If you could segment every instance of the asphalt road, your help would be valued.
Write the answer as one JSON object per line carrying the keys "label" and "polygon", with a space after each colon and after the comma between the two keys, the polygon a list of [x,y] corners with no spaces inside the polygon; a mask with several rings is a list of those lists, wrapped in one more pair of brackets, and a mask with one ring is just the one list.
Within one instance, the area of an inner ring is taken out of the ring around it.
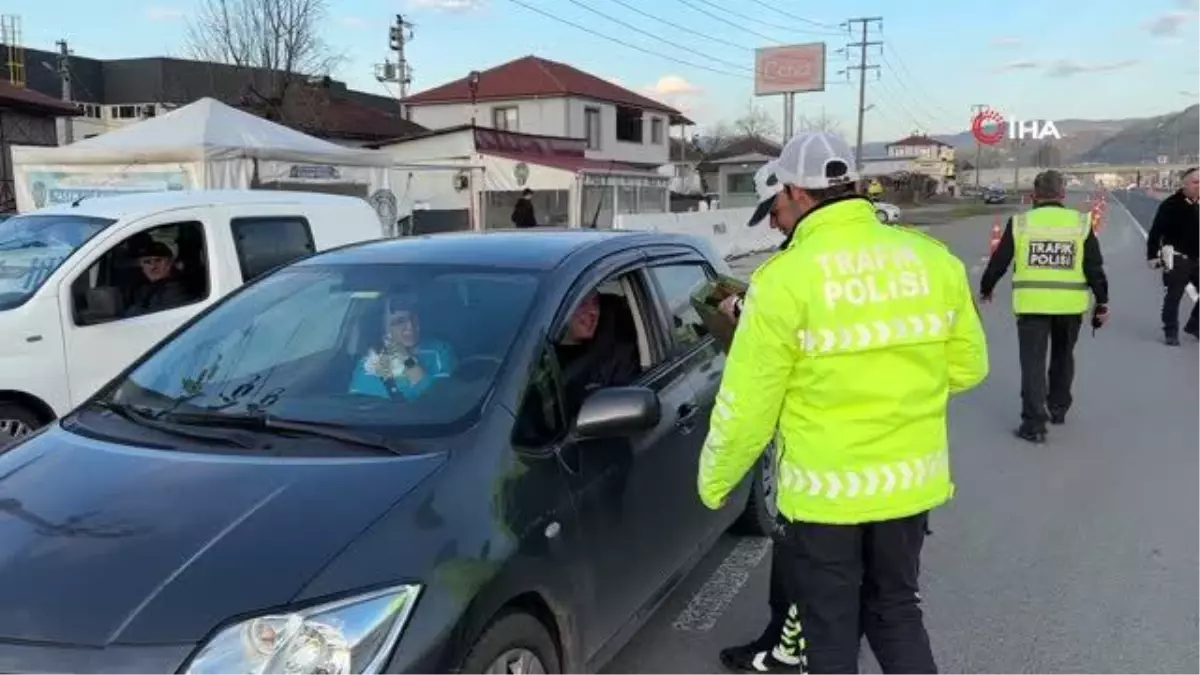
{"label": "asphalt road", "polygon": [[[951,403],[951,446],[957,498],[933,514],[923,561],[923,593],[928,626],[941,672],[1198,672],[1198,530],[1198,375],[1200,352],[1194,339],[1175,349],[1161,343],[1157,318],[1160,289],[1157,274],[1145,268],[1143,235],[1127,210],[1113,202],[1101,239],[1112,290],[1112,320],[1094,338],[1086,327],[1077,349],[1076,402],[1065,427],[1052,427],[1049,444],[1036,448],[1010,435],[1019,420],[1019,377],[1016,334],[1007,280],[982,310],[989,340],[992,373],[983,385]],[[765,540],[724,538],[607,668],[606,672],[719,673],[718,650],[756,637],[766,620],[768,545]],[[928,228],[965,260],[976,287],[993,218],[980,217]],[[863,670],[879,672],[864,644]],[[763,257],[736,266],[749,270]]]}

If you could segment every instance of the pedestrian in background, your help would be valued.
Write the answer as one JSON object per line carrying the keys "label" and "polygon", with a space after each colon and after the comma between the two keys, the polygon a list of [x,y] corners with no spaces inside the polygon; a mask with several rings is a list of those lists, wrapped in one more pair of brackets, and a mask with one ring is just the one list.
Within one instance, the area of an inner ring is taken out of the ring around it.
{"label": "pedestrian in background", "polygon": [[946,419],[948,396],[980,384],[988,372],[986,341],[962,263],[939,242],[921,233],[880,224],[871,201],[855,193],[854,155],[844,141],[828,133],[803,133],[790,140],[769,167],[780,189],[771,208],[778,222],[795,222],[789,246],[755,270],[742,309],[699,465],[698,491],[707,508],[720,509],[775,438],[778,459],[778,519],[773,564],[787,599],[785,619],[770,648],[760,650],[740,668],[751,672],[857,672],[860,636],[865,635],[885,672],[937,672],[919,605],[919,561],[929,511],[952,498]]}
{"label": "pedestrian in background", "polygon": [[1048,423],[1063,424],[1073,401],[1071,391],[1075,368],[1073,353],[1089,302],[1089,288],[1096,301],[1095,315],[1100,322],[1107,321],[1109,296],[1100,244],[1092,228],[1089,214],[1065,207],[1066,183],[1062,174],[1051,169],[1035,176],[1031,210],[1011,216],[982,276],[980,286],[981,302],[990,302],[996,285],[1015,261],[1013,276],[1013,308],[1017,323],[1021,373],[1022,423],[1013,432],[1018,438],[1035,443],[1045,443]]}
{"label": "pedestrian in background", "polygon": [[[1200,239],[1200,208],[1197,203],[1200,192],[1200,172],[1194,166],[1183,174],[1180,187],[1160,203],[1147,238],[1147,259],[1152,268],[1164,267],[1163,248],[1170,246],[1174,251],[1170,270],[1164,269],[1164,296],[1161,309],[1161,319],[1165,342],[1173,346],[1179,345],[1178,328],[1179,305],[1188,284],[1200,289],[1198,243]],[[1197,305],[1194,304],[1183,331],[1200,339],[1200,325],[1197,314]]]}
{"label": "pedestrian in background", "polygon": [[515,227],[520,228],[530,228],[538,225],[532,200],[533,191],[527,187],[523,191],[515,206],[511,215],[511,220]]}

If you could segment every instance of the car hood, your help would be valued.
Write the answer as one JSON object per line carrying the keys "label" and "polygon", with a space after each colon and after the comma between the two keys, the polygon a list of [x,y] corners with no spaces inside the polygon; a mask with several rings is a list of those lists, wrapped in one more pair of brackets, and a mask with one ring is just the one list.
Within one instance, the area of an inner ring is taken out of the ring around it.
{"label": "car hood", "polygon": [[88,646],[196,642],[229,618],[287,604],[315,574],[392,505],[445,462],[445,455],[287,459],[150,450],[83,438],[56,426],[0,456],[0,638]]}

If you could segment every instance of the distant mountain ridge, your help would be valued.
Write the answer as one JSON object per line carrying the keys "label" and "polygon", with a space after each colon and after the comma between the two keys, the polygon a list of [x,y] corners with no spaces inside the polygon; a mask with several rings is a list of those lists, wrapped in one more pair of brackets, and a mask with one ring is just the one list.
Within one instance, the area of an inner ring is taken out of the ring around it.
{"label": "distant mountain ridge", "polygon": [[[1085,120],[1077,119],[1055,120],[1055,126],[1063,137],[1060,141],[1052,141],[1061,153],[1063,164],[1086,163],[1131,163],[1154,162],[1159,155],[1165,154],[1173,156],[1188,155],[1194,158],[1200,151],[1200,105],[1193,105],[1180,111],[1154,117],[1105,120]],[[977,144],[969,129],[953,134],[932,134],[931,138],[950,145],[960,151],[959,157],[970,161]],[[863,143],[863,158],[886,157],[886,145],[895,141]],[[1037,150],[1038,141],[1026,142],[1020,153],[1022,163],[1032,161]],[[1002,145],[993,149],[1004,156],[1010,155],[1010,149]]]}

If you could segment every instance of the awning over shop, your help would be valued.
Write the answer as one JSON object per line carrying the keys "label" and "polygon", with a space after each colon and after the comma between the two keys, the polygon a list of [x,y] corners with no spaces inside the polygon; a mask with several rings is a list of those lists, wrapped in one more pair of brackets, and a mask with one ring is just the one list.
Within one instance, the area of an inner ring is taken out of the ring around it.
{"label": "awning over shop", "polygon": [[554,156],[499,152],[480,153],[480,163],[485,166],[483,189],[497,191],[518,191],[527,188],[535,190],[569,190],[575,183],[577,177],[581,177],[584,185],[631,186],[647,186],[660,187],[668,185],[670,179],[654,172],[616,162],[562,155]]}

